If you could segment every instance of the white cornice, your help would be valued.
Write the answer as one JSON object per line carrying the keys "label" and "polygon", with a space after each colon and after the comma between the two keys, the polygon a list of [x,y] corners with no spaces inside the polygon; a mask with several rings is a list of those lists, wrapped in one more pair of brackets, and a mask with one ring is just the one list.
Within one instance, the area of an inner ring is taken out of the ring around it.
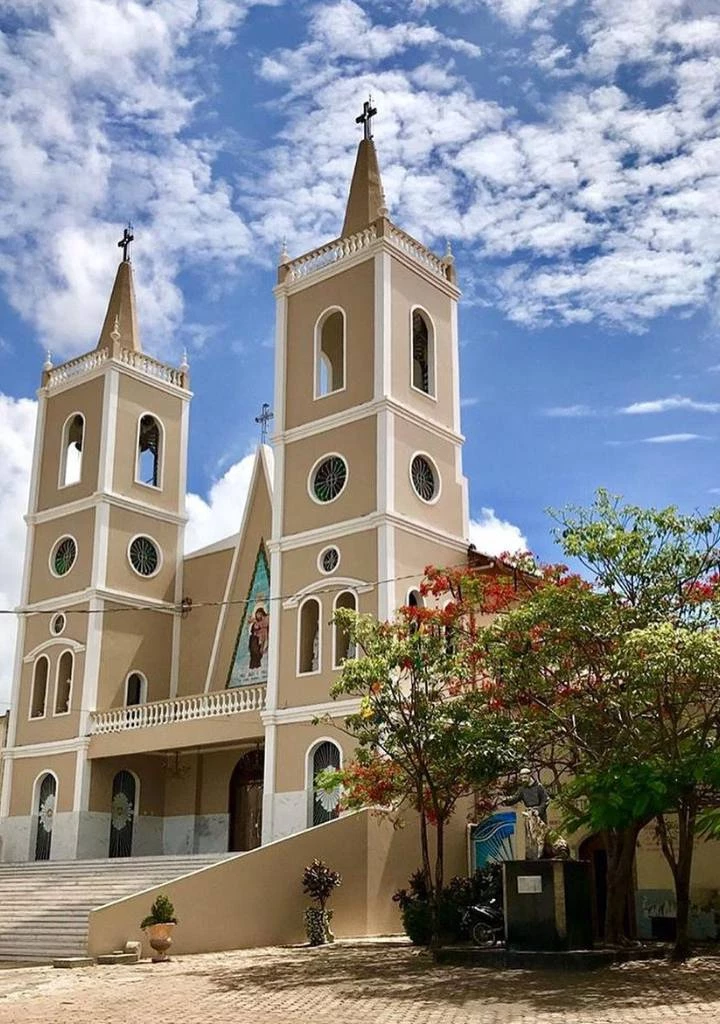
{"label": "white cornice", "polygon": [[54,385],[51,390],[44,386],[38,389],[37,394],[50,397],[72,389],[91,380],[104,376],[109,369],[117,369],[127,376],[159,390],[172,395],[185,401],[189,401],[193,396],[193,392],[140,371],[117,359],[109,358],[96,367],[70,378],[64,383]]}
{"label": "white cornice", "polygon": [[52,637],[37,646],[26,654],[23,659],[23,663],[31,663],[42,652],[52,647],[57,646],[72,650],[75,653],[81,653],[85,651],[85,645],[73,639],[61,635]]}
{"label": "white cornice", "polygon": [[283,608],[288,609],[296,607],[305,597],[319,591],[326,591],[336,588],[340,590],[345,589],[350,589],[358,593],[364,593],[373,591],[375,584],[349,577],[324,576],[323,578],[314,581],[295,593],[292,597],[286,599],[283,603]]}
{"label": "white cornice", "polygon": [[22,758],[41,757],[87,749],[90,742],[90,736],[83,736],[62,740],[52,741],[35,744],[20,745],[6,748],[2,752],[3,759],[13,760]]}
{"label": "white cornice", "polygon": [[273,441],[288,444],[317,435],[377,414],[382,411],[388,410],[409,422],[428,430],[442,439],[457,444],[463,444],[466,438],[446,425],[424,415],[394,398],[388,396],[380,398],[293,428],[274,436]]}
{"label": "white cornice", "polygon": [[151,517],[158,520],[176,525],[184,525],[188,520],[187,516],[174,513],[152,504],[111,492],[97,491],[85,498],[35,513],[25,514],[25,520],[28,524],[37,525],[80,512],[95,508],[102,503],[106,503],[112,506]]}
{"label": "white cornice", "polygon": [[261,713],[261,719],[264,725],[280,725],[305,722],[311,722],[316,718],[321,718],[328,715],[334,718],[343,718],[356,713],[360,707],[360,699],[353,698],[351,699],[324,702],[320,704],[290,707],[278,709],[274,711],[266,711]]}
{"label": "white cornice", "polygon": [[60,595],[40,601],[16,607],[15,612],[19,614],[48,611],[59,611],[66,610],[76,605],[87,603],[93,598],[126,606],[149,608],[154,611],[173,613],[177,610],[175,603],[165,601],[138,593],[131,593],[109,588],[88,588],[68,594]]}
{"label": "white cornice", "polygon": [[[335,540],[341,537],[376,529],[381,526],[389,524],[424,539],[461,550],[466,552],[469,541],[404,515],[376,512],[365,516],[334,523],[318,528],[294,534],[285,535],[280,541],[270,541],[267,546],[270,551],[287,551]],[[327,577],[326,582],[333,578]]]}

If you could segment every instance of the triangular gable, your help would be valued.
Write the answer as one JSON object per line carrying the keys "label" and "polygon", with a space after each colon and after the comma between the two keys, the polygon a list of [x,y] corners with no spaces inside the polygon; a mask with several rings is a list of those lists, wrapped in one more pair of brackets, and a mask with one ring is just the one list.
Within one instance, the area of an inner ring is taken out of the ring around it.
{"label": "triangular gable", "polygon": [[260,542],[250,586],[245,603],[226,685],[229,688],[246,685],[263,684],[267,682],[268,649],[270,618],[270,580],[269,565],[264,544]]}

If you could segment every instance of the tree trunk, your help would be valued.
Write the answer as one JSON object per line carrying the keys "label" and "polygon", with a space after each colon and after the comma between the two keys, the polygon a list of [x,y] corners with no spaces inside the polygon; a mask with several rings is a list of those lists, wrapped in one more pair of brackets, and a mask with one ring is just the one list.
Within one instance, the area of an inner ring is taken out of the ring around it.
{"label": "tree trunk", "polygon": [[444,824],[441,820],[437,822],[436,829],[436,841],[437,839],[435,866],[433,910],[433,923],[431,943],[431,948],[437,948],[441,945],[440,922],[440,909],[441,905],[444,879]]}
{"label": "tree trunk", "polygon": [[697,798],[693,792],[680,798],[677,808],[678,824],[678,839],[676,856],[672,843],[668,840],[667,826],[662,816],[658,817],[659,830],[662,849],[673,875],[676,900],[676,938],[672,956],[674,961],[683,961],[688,957],[690,950],[689,927],[690,901],[690,886],[694,849],[695,828],[697,812]]}
{"label": "tree trunk", "polygon": [[643,823],[636,823],[622,830],[608,830],[604,834],[607,856],[607,883],[605,929],[605,941],[610,944],[626,944],[630,938],[626,933],[626,912],[629,896],[632,889],[632,875],[637,837]]}

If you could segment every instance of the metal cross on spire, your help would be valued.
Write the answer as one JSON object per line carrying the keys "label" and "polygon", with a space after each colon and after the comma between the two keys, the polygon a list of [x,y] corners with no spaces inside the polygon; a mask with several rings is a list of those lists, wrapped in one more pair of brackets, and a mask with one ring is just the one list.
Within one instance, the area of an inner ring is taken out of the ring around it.
{"label": "metal cross on spire", "polygon": [[270,405],[267,403],[263,403],[261,412],[259,416],[255,417],[255,422],[259,424],[261,429],[261,443],[264,444],[267,442],[268,429],[270,421],[274,420],[274,415],[270,409]]}
{"label": "metal cross on spire", "polygon": [[377,108],[372,107],[372,98],[370,95],[364,103],[362,114],[355,118],[357,124],[363,124],[364,134],[364,139],[367,141],[373,140],[371,120],[377,113]]}
{"label": "metal cross on spire", "polygon": [[128,223],[127,227],[124,229],[123,238],[117,243],[119,247],[123,249],[123,262],[129,262],[130,256],[129,258],[128,250],[131,242],[134,241],[134,237],[132,224]]}

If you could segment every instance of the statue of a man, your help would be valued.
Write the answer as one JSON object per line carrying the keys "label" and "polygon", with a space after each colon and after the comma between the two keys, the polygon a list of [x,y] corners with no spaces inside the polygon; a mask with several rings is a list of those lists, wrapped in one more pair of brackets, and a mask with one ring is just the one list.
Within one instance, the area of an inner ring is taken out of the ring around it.
{"label": "statue of a man", "polygon": [[535,810],[542,821],[547,823],[547,809],[549,801],[548,793],[539,781],[535,778],[534,774],[530,768],[523,768],[519,773],[519,788],[517,792],[505,801],[509,806],[522,802],[526,808]]}

